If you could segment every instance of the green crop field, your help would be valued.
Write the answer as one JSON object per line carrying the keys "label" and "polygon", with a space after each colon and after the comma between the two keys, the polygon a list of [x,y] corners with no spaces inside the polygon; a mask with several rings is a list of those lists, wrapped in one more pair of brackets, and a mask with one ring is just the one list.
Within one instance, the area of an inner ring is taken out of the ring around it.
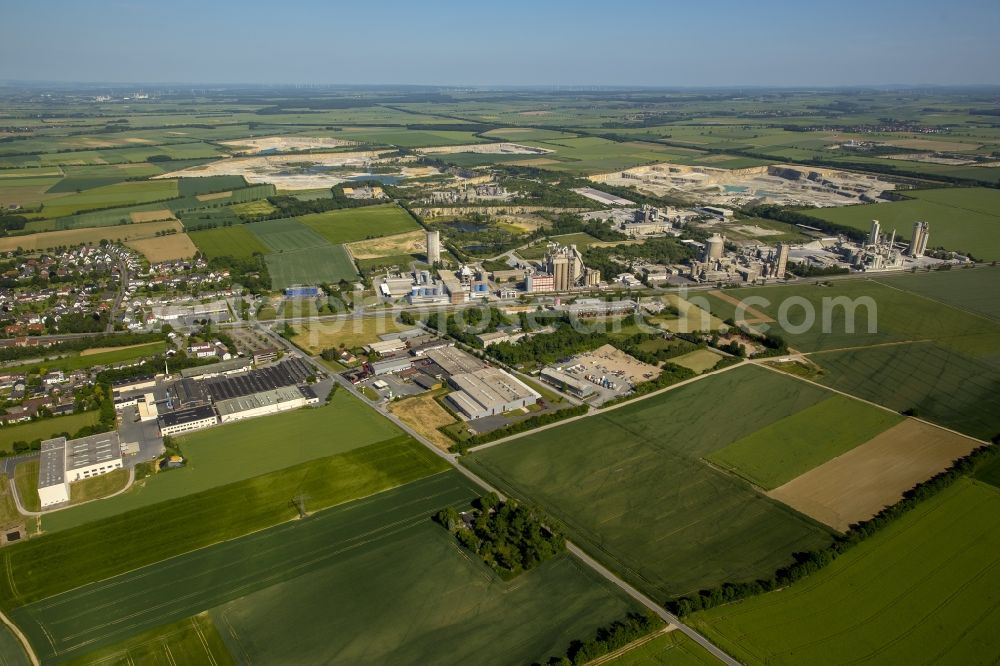
{"label": "green crop field", "polygon": [[170,199],[178,196],[177,180],[150,180],[149,181],[123,182],[87,190],[78,194],[74,193],[47,201],[43,207],[42,214],[47,218],[62,217],[89,210],[126,206]]}
{"label": "green crop field", "polygon": [[979,260],[1000,260],[1000,191],[986,188],[950,188],[941,190],[920,190],[904,193],[910,200],[875,204],[811,210],[807,214],[832,222],[864,230],[870,229],[872,219],[879,219],[886,231],[897,229],[897,236],[910,239],[914,220],[924,220],[930,223],[930,246],[971,253]]}
{"label": "green crop field", "polygon": [[78,413],[19,424],[0,427],[0,449],[9,453],[13,452],[12,444],[16,441],[31,442],[36,439],[47,439],[56,434],[67,432],[72,435],[84,427],[96,424],[98,417],[98,411],[91,411]]}
{"label": "green crop field", "polygon": [[[689,592],[726,580],[754,578],[789,562],[792,553],[828,542],[829,532],[754,491],[747,482],[707,465],[702,458],[762,428],[830,396],[827,391],[763,369],[736,366],[731,370],[712,375],[675,390],[493,447],[462,458],[473,470],[518,496],[530,498],[566,527],[567,532],[656,599]],[[716,409],[724,404],[728,418],[719,420]]]}
{"label": "green crop field", "polygon": [[210,258],[221,256],[230,256],[242,258],[248,258],[258,253],[264,255],[272,251],[262,243],[259,239],[243,225],[235,225],[233,226],[216,228],[190,232],[189,235],[192,241],[203,254]]}
{"label": "green crop field", "polygon": [[292,499],[302,496],[311,512],[411,482],[447,468],[446,463],[412,439],[400,437],[231,484],[188,495],[59,532],[38,537],[0,552],[3,565],[12,573],[0,581],[0,602],[6,609],[18,606],[190,551],[289,521],[299,515]]}
{"label": "green crop field", "polygon": [[975,478],[1000,488],[1000,458],[995,457],[993,460],[981,466],[975,474]]}
{"label": "green crop field", "polygon": [[393,204],[336,210],[302,216],[295,220],[314,231],[332,244],[345,243],[402,233],[419,229],[417,222],[403,209]]}
{"label": "green crop field", "polygon": [[914,274],[880,278],[876,279],[883,284],[930,298],[952,307],[1000,320],[1000,300],[995,296],[1000,290],[1000,269],[990,266],[966,270],[935,271],[927,274]]}
{"label": "green crop field", "polygon": [[626,652],[620,656],[604,663],[616,666],[717,666],[718,660],[697,643],[679,630],[675,630],[660,635]]}
{"label": "green crop field", "polygon": [[562,653],[572,639],[593,635],[595,629],[637,608],[625,595],[567,556],[559,557],[509,583],[498,580],[481,562],[467,556],[444,530],[430,521],[430,514],[445,505],[463,506],[479,491],[460,475],[449,471],[238,539],[179,556],[16,609],[12,613],[43,658],[67,659],[116,643],[160,626],[207,610],[237,663],[432,663],[442,661],[492,663],[491,659],[526,663]]}
{"label": "green crop field", "polygon": [[932,342],[917,342],[890,346],[863,348],[811,355],[810,359],[821,367],[822,375],[816,380],[831,387],[883,405],[897,411],[915,409],[918,416],[981,439],[989,439],[1000,433],[1000,359],[967,356]]}
{"label": "green crop field", "polygon": [[286,219],[270,220],[252,223],[246,226],[258,239],[275,252],[281,252],[299,250],[328,245],[325,239],[300,223],[295,217]]}
{"label": "green crop field", "polygon": [[211,193],[218,193],[245,188],[249,185],[242,176],[234,176],[222,175],[220,176],[211,176],[184,178],[178,179],[178,191],[180,196],[193,196]]}
{"label": "green crop field", "polygon": [[125,666],[135,664],[211,664],[217,666],[229,666],[234,663],[217,629],[207,614],[200,614],[131,636],[124,640],[65,662],[69,666],[92,666],[96,664],[112,664]]}
{"label": "green crop field", "polygon": [[31,666],[32,663],[25,652],[23,647],[18,639],[6,625],[0,625],[0,662],[5,666]]}
{"label": "green crop field", "polygon": [[995,554],[1000,550],[1000,489],[964,479],[917,507],[874,537],[847,552],[823,570],[787,588],[692,616],[688,621],[744,664],[830,664],[863,663],[880,664],[997,663],[1000,651],[995,635],[1000,619],[997,591],[1000,587],[1000,571]]}
{"label": "green crop field", "polygon": [[350,281],[357,278],[357,272],[345,248],[341,245],[322,245],[296,251],[270,254],[265,257],[272,283],[272,288],[276,290],[299,284],[337,283],[342,279]]}
{"label": "green crop field", "polygon": [[56,532],[137,509],[175,500],[185,496],[272,472],[319,458],[343,453],[372,444],[397,438],[403,434],[390,422],[345,391],[337,391],[329,405],[228,424],[178,437],[176,442],[189,462],[184,468],[156,475],[124,494],[98,502],[44,516],[43,525],[47,532]]}
{"label": "green crop field", "polygon": [[766,490],[775,488],[809,470],[865,442],[903,420],[901,416],[840,395],[833,395],[826,399],[758,430],[709,456],[710,461],[735,472]]}

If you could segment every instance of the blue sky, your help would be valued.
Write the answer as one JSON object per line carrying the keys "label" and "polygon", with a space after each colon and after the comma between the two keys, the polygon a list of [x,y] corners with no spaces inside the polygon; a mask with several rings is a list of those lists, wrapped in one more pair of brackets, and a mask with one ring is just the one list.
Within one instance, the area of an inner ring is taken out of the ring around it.
{"label": "blue sky", "polygon": [[795,2],[666,1],[478,2],[395,1],[366,2],[177,0],[151,2],[135,0],[3,0],[3,36],[0,40],[0,79],[84,82],[131,82],[493,85],[818,86],[901,84],[1000,84],[1000,0]]}

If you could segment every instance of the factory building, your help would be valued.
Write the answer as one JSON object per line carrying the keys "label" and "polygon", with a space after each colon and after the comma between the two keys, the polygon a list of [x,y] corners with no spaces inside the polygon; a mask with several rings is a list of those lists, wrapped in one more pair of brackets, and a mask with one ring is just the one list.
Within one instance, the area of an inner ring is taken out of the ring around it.
{"label": "factory building", "polygon": [[774,262],[774,276],[780,279],[785,276],[790,249],[790,245],[780,241],[777,245],[776,252],[777,255]]}
{"label": "factory building", "polygon": [[369,363],[373,375],[378,375],[393,374],[412,368],[412,360],[406,356],[393,357]]}
{"label": "factory building", "polygon": [[427,253],[427,260],[430,265],[433,266],[441,261],[440,254],[440,231],[427,231],[426,237]]}
{"label": "factory building", "polygon": [[511,375],[497,368],[487,367],[472,372],[456,374],[449,377],[449,382],[456,390],[448,394],[447,398],[452,405],[466,421],[501,414],[533,404],[540,398],[539,394]]}
{"label": "factory building", "polygon": [[162,414],[158,418],[160,432],[163,437],[213,426],[218,423],[218,417],[212,405],[198,405]]}
{"label": "factory building", "polygon": [[296,409],[304,406],[318,403],[318,398],[311,388],[304,386],[296,387],[292,386],[256,393],[246,396],[219,401],[215,405],[221,424]]}
{"label": "factory building", "polygon": [[555,369],[546,367],[542,369],[540,375],[543,380],[559,389],[572,394],[580,398],[585,399],[594,393],[596,389],[592,383],[578,379]]}
{"label": "factory building", "polygon": [[427,351],[425,356],[430,359],[450,375],[473,372],[485,367],[485,363],[475,357],[451,346],[438,349]]}
{"label": "factory building", "polygon": [[915,258],[919,258],[924,256],[929,238],[929,223],[925,221],[917,221],[914,223],[911,241],[908,251],[909,256]]}
{"label": "factory building", "polygon": [[41,506],[46,507],[66,502],[70,499],[70,483],[110,472],[123,467],[121,443],[117,432],[108,432],[72,440],[61,437],[43,441],[41,445],[39,469],[38,492]]}
{"label": "factory building", "polygon": [[584,265],[582,255],[575,245],[561,246],[555,243],[550,243],[548,252],[545,257],[546,271],[554,277],[554,289],[559,292],[566,291],[575,286],[582,280],[584,273]]}
{"label": "factory building", "polygon": [[555,281],[553,276],[541,274],[534,274],[526,276],[525,285],[527,293],[543,293],[555,291]]}

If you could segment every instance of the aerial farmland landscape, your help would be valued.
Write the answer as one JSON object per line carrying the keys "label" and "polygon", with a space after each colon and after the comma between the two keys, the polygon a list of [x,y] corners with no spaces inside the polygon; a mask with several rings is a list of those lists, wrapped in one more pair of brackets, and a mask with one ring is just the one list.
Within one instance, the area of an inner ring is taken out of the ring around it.
{"label": "aerial farmland landscape", "polygon": [[964,0],[945,8],[927,3],[711,3],[394,3],[368,7],[300,0],[285,5],[98,0],[36,4],[16,0],[5,7],[0,66],[0,665],[467,665],[995,665],[1000,662],[1000,69],[1000,5]]}

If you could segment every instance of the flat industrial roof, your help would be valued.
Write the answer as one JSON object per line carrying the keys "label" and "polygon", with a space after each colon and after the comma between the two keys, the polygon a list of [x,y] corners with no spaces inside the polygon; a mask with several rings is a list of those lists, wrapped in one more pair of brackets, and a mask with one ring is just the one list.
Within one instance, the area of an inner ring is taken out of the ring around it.
{"label": "flat industrial roof", "polygon": [[305,397],[298,387],[293,386],[280,388],[216,402],[215,406],[220,416],[224,416],[279,403],[302,399]]}
{"label": "flat industrial roof", "polygon": [[454,347],[445,347],[428,351],[424,354],[436,363],[446,372],[450,375],[472,372],[483,368],[485,365],[482,361]]}
{"label": "flat industrial roof", "polygon": [[166,413],[159,415],[159,420],[161,427],[166,426],[174,426],[199,421],[217,416],[214,409],[211,405],[200,405],[197,406]]}
{"label": "flat industrial roof", "polygon": [[245,373],[203,380],[202,384],[207,392],[216,402],[299,384],[315,373],[314,369],[300,358],[296,356],[266,367],[249,371]]}
{"label": "flat industrial roof", "polygon": [[41,442],[39,474],[39,488],[43,488],[63,484],[65,479],[65,450],[66,440],[63,436]]}
{"label": "flat industrial roof", "polygon": [[121,458],[121,445],[118,433],[113,431],[68,441],[65,445],[66,449],[65,462],[66,472]]}
{"label": "flat industrial roof", "polygon": [[484,407],[492,409],[506,405],[513,402],[540,397],[537,393],[507,373],[496,368],[484,368],[472,373],[462,373],[452,376],[452,380],[464,393]]}

